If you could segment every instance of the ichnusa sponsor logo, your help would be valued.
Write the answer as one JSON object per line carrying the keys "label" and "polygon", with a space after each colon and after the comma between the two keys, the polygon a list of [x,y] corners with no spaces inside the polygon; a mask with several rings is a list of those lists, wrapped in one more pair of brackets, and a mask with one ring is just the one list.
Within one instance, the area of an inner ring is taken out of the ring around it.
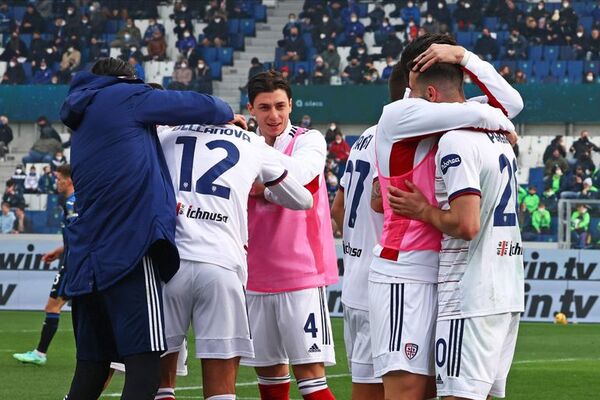
{"label": "ichnusa sponsor logo", "polygon": [[506,256],[523,255],[523,249],[520,243],[516,242],[508,241],[499,241],[497,249],[497,255],[502,256]]}
{"label": "ichnusa sponsor logo", "polygon": [[448,154],[441,159],[440,168],[442,172],[442,174],[446,174],[449,168],[454,167],[456,167],[460,165],[462,161],[460,156],[457,154]]}
{"label": "ichnusa sponsor logo", "polygon": [[229,217],[220,213],[203,210],[199,207],[194,208],[194,206],[190,204],[187,208],[183,203],[178,202],[176,209],[176,216],[184,216],[191,219],[208,220],[218,222],[222,222],[227,223]]}

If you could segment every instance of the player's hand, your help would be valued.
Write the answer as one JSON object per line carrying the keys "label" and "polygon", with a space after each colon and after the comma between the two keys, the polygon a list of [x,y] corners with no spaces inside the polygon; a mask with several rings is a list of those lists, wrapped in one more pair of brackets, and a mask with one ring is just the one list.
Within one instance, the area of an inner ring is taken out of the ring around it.
{"label": "player's hand", "polygon": [[514,131],[512,131],[506,134],[507,141],[508,140],[510,144],[510,145],[514,147],[518,141],[519,139],[518,134]]}
{"label": "player's hand", "polygon": [[60,247],[50,252],[43,255],[41,259],[44,263],[50,263],[56,260],[61,256],[63,252],[63,249],[64,248]]}
{"label": "player's hand", "polygon": [[247,123],[246,119],[243,115],[239,114],[234,114],[234,119],[231,121],[229,123],[237,126],[243,128],[241,129],[247,130]]}
{"label": "player's hand", "polygon": [[430,206],[429,202],[416,185],[409,181],[404,182],[410,191],[404,191],[398,188],[391,186],[388,189],[388,199],[393,212],[400,215],[416,219],[423,220],[423,215],[426,209]]}
{"label": "player's hand", "polygon": [[459,64],[462,60],[465,54],[465,48],[461,46],[450,45],[446,44],[432,44],[429,48],[414,59],[412,71],[419,72],[423,72],[436,63],[442,63]]}
{"label": "player's hand", "polygon": [[258,198],[262,198],[264,197],[265,185],[261,183],[257,182],[256,181],[253,185],[249,195],[251,197]]}

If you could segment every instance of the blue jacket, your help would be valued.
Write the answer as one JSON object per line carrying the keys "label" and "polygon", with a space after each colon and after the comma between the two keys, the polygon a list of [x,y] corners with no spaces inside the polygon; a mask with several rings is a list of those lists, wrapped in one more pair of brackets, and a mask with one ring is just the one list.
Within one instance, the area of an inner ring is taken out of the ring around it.
{"label": "blue jacket", "polygon": [[62,121],[74,131],[72,137],[72,176],[77,195],[79,217],[66,227],[66,236],[69,248],[66,295],[80,295],[108,288],[132,271],[146,253],[151,251],[164,281],[168,281],[179,268],[179,259],[174,240],[175,232],[175,197],[166,163],[156,133],[155,125],[206,124],[221,124],[233,119],[232,109],[223,101],[214,97],[189,91],[154,90],[139,79],[124,79],[81,72],[74,77],[60,113]]}

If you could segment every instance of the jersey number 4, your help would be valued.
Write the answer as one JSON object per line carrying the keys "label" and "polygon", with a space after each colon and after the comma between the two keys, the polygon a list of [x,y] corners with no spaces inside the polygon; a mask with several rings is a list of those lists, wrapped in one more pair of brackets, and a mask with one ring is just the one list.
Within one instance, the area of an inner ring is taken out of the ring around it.
{"label": "jersey number 4", "polygon": [[[518,203],[516,197],[518,190],[518,184],[516,176],[517,167],[515,159],[513,158],[511,168],[511,163],[505,154],[500,154],[499,161],[500,173],[503,173],[506,168],[508,175],[508,180],[501,197],[500,201],[494,210],[493,226],[516,226],[517,222],[517,217],[516,212],[518,209]],[[515,213],[506,213],[505,210],[513,194],[515,197],[514,201],[515,203]],[[514,186],[514,193],[513,190],[513,184]]]}
{"label": "jersey number 4", "polygon": [[[230,188],[220,185],[214,183],[219,177],[238,163],[240,156],[239,151],[235,145],[228,141],[224,140],[217,140],[206,143],[206,147],[211,150],[219,148],[224,149],[227,153],[226,157],[207,170],[196,182],[195,191],[200,194],[211,195],[227,199],[230,197]],[[193,165],[197,138],[192,136],[181,136],[176,139],[176,143],[183,145],[179,190],[190,192],[191,188]]]}
{"label": "jersey number 4", "polygon": [[354,228],[357,215],[357,210],[364,188],[364,184],[365,180],[369,174],[371,168],[369,163],[361,160],[356,160],[356,164],[354,167],[352,161],[348,161],[345,173],[349,173],[350,175],[347,193],[351,190],[352,183],[355,171],[359,174],[353,196],[348,219],[348,228]]}

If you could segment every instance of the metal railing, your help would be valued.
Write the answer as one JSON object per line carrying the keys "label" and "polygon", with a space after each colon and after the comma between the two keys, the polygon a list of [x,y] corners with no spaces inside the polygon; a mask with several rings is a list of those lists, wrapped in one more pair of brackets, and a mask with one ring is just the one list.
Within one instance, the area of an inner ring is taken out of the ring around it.
{"label": "metal railing", "polygon": [[600,200],[580,199],[560,199],[558,203],[558,248],[568,249],[571,248],[571,231],[570,226],[572,213],[578,204],[593,205],[600,205]]}

